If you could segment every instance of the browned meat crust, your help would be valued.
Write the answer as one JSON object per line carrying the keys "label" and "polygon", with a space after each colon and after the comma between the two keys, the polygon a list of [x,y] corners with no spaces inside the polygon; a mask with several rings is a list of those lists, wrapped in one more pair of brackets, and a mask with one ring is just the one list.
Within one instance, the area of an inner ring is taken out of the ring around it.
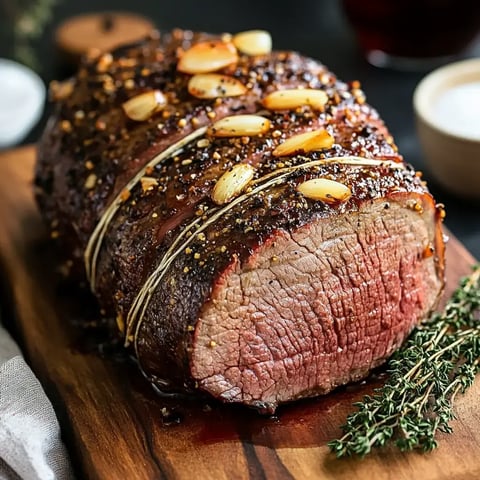
{"label": "browned meat crust", "polygon": [[[273,410],[278,403],[329,391],[336,386],[360,377],[387,358],[419,320],[432,308],[443,285],[443,242],[440,229],[441,213],[418,175],[402,159],[377,112],[367,104],[358,82],[342,83],[320,63],[290,51],[257,56],[239,55],[238,62],[221,70],[247,87],[245,95],[203,100],[188,93],[189,74],[177,72],[178,56],[193,44],[212,36],[177,31],[85,62],[72,82],[56,88],[57,106],[39,145],[36,179],[38,203],[54,234],[62,239],[79,266],[87,248],[87,272],[101,305],[118,319],[119,331],[134,349],[142,369],[153,383],[165,391],[204,390],[219,398]],[[267,134],[214,138],[200,129],[226,116],[262,112],[272,122]],[[269,92],[299,87],[324,90],[329,99],[320,112],[308,106],[287,110],[264,112],[262,101]],[[220,176],[238,163],[247,163],[256,168],[250,189],[235,200],[219,207],[211,199],[212,189]],[[323,128],[335,139],[331,148],[279,157],[271,152],[293,134]],[[317,201],[300,194],[297,186],[310,178],[329,178],[349,187],[351,195],[346,201]],[[142,122],[127,117],[121,105],[129,98],[158,89],[168,101],[165,107]],[[194,139],[140,174],[142,181],[128,184],[148,162],[193,133]],[[97,243],[91,240],[114,203],[118,204]],[[362,166],[350,156],[382,160]]]}

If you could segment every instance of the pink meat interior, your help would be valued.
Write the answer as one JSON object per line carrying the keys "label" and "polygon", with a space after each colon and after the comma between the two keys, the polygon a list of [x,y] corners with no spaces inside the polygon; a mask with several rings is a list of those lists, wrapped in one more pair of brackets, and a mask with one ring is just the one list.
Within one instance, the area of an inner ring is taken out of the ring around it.
{"label": "pink meat interior", "polygon": [[424,212],[417,212],[406,199],[402,201],[376,201],[365,204],[357,212],[316,221],[289,234],[281,231],[259,248],[246,264],[234,263],[214,286],[210,301],[205,304],[196,329],[191,358],[192,373],[200,388],[225,401],[243,402],[252,405],[275,405],[284,401],[327,392],[338,386],[365,376],[369,370],[385,361],[404,340],[415,324],[425,317],[435,303],[441,288],[441,281],[435,273],[434,256],[426,254],[434,243],[434,228],[432,207],[426,204]]}

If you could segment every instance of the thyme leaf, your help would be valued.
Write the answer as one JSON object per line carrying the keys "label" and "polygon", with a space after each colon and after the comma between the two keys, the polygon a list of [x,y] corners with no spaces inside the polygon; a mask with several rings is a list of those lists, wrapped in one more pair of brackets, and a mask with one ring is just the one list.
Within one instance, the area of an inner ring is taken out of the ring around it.
{"label": "thyme leaf", "polygon": [[372,448],[384,446],[392,442],[402,451],[417,449],[429,451],[437,447],[436,435],[438,431],[451,433],[450,421],[455,417],[453,406],[457,393],[464,393],[472,384],[479,370],[480,356],[480,265],[477,265],[470,276],[463,278],[442,312],[433,314],[430,319],[421,323],[413,332],[400,350],[393,355],[388,364],[388,380],[382,387],[375,390],[373,395],[364,397],[363,401],[354,404],[358,410],[350,414],[342,428],[344,435],[328,444],[332,452],[339,457],[358,455],[362,457],[371,452]]}

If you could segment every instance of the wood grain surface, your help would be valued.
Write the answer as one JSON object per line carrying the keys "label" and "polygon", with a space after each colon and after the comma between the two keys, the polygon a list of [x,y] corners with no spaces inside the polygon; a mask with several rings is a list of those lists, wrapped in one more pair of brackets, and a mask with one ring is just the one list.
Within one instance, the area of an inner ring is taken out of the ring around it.
{"label": "wood grain surface", "polygon": [[[402,453],[390,449],[376,452],[363,460],[355,459],[338,460],[329,453],[326,443],[340,434],[339,428],[352,408],[351,404],[380,384],[381,379],[375,378],[361,384],[342,388],[327,396],[282,407],[275,418],[265,418],[252,411],[237,407],[225,407],[212,403],[160,398],[150,388],[138,372],[132,361],[105,351],[106,345],[85,341],[89,323],[96,316],[88,296],[61,281],[56,271],[55,255],[34,203],[32,180],[34,153],[32,146],[0,154],[0,257],[2,272],[16,317],[15,328],[29,362],[40,379],[58,414],[64,436],[79,478],[104,479],[263,479],[395,479],[480,479],[480,381],[458,401],[456,411],[459,419],[453,422],[454,434],[439,436],[440,447],[432,453]],[[447,247],[448,275],[447,295],[454,288],[460,276],[467,274],[474,259],[453,236]]]}

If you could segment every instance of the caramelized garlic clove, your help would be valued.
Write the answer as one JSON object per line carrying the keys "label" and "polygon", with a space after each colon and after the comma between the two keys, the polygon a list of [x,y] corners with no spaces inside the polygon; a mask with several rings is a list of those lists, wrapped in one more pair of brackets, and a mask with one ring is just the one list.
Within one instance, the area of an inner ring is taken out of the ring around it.
{"label": "caramelized garlic clove", "polygon": [[208,130],[208,134],[214,137],[224,137],[247,136],[255,136],[266,133],[270,127],[270,120],[262,116],[256,115],[250,115],[235,115],[226,117],[214,123]]}
{"label": "caramelized garlic clove", "polygon": [[241,193],[248,185],[254,176],[255,170],[250,164],[237,164],[225,173],[219,178],[212,191],[211,198],[217,205],[221,205],[227,203]]}
{"label": "caramelized garlic clove", "polygon": [[306,181],[298,185],[297,189],[301,194],[310,199],[322,201],[326,203],[331,204],[347,201],[351,196],[351,191],[349,187],[339,182],[323,178],[315,178]]}
{"label": "caramelized garlic clove", "polygon": [[334,142],[333,136],[329,134],[329,132],[323,129],[313,131],[295,135],[287,139],[276,147],[272,153],[277,157],[293,155],[301,152],[306,153],[313,151],[318,151],[331,148]]}
{"label": "caramelized garlic clove", "polygon": [[177,66],[177,70],[184,73],[191,74],[207,73],[219,70],[237,62],[238,56],[235,46],[230,42],[226,42],[218,41],[208,41],[197,43],[183,53],[178,62]]}

